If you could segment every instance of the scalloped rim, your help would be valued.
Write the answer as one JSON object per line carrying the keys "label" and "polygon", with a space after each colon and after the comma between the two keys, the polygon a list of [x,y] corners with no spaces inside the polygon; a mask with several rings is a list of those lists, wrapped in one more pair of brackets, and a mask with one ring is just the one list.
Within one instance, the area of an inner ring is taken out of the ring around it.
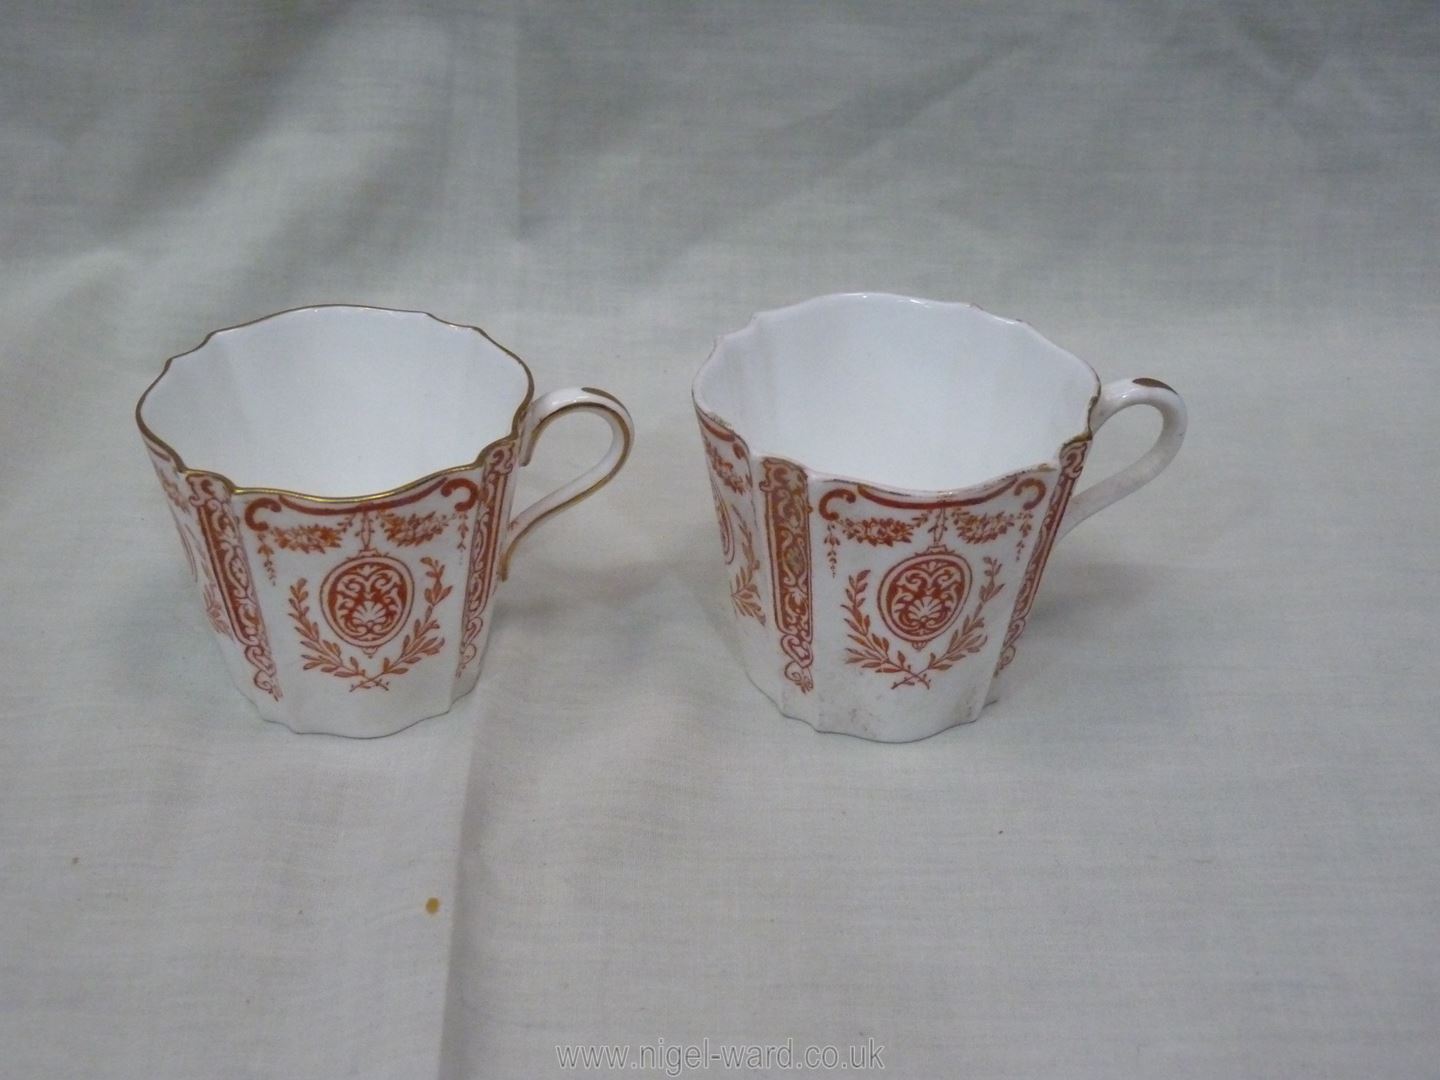
{"label": "scalloped rim", "polygon": [[[740,441],[754,459],[769,458],[788,461],[802,469],[810,481],[859,484],[918,499],[965,494],[1026,473],[1058,471],[1064,450],[1074,443],[1094,438],[1090,418],[1101,393],[1102,385],[1099,375],[1091,365],[1051,341],[1024,320],[996,315],[972,303],[963,301],[940,301],[886,292],[857,291],[822,295],[783,307],[756,312],[744,326],[737,330],[717,336],[709,353],[692,379],[691,394],[694,407],[708,419]],[[1081,432],[1063,439],[1050,459],[1007,472],[964,487],[941,489],[921,489],[902,487],[884,481],[819,470],[787,457],[755,449],[730,422],[703,401],[700,383],[727,344],[753,333],[763,323],[837,301],[864,301],[869,300],[897,301],[935,308],[967,309],[993,321],[1021,329],[1036,340],[1083,369],[1094,385]]]}
{"label": "scalloped rim", "polygon": [[[146,388],[136,403],[134,417],[143,439],[170,460],[181,476],[204,476],[216,479],[231,496],[258,494],[277,494],[319,503],[362,503],[395,497],[441,477],[478,468],[495,447],[520,437],[524,418],[534,398],[534,376],[525,361],[478,326],[450,322],[426,311],[347,303],[322,303],[297,306],[211,331],[195,347],[167,358],[159,373]],[[383,491],[353,496],[322,496],[284,488],[237,485],[227,476],[214,470],[188,467],[178,452],[149,427],[143,416],[144,406],[150,394],[164,379],[175,362],[199,353],[214,339],[223,334],[246,329],[271,320],[299,313],[335,309],[423,316],[449,328],[474,332],[518,364],[526,376],[526,393],[514,414],[509,432],[485,445],[472,461],[438,469],[416,479]]]}

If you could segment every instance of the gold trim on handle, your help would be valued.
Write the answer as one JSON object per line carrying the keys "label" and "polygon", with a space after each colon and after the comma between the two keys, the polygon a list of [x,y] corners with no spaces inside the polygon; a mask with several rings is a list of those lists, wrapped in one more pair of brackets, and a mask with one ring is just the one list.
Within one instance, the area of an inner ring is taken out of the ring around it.
{"label": "gold trim on handle", "polygon": [[[195,347],[167,358],[161,371],[142,393],[135,407],[135,420],[145,441],[170,459],[181,476],[203,476],[215,478],[232,496],[255,494],[284,495],[318,503],[365,503],[393,497],[447,475],[479,468],[493,448],[508,441],[520,439],[523,420],[534,398],[534,378],[526,362],[478,326],[450,322],[425,311],[343,303],[325,303],[296,306],[211,331]],[[239,486],[225,475],[213,470],[192,468],[186,465],[178,452],[150,428],[143,419],[143,407],[149,395],[165,377],[175,361],[198,352],[219,334],[256,325],[275,318],[300,312],[336,308],[425,316],[452,329],[473,331],[518,364],[526,376],[526,393],[513,415],[510,432],[485,445],[471,462],[443,468],[384,491],[353,496],[321,496],[288,489],[259,486]]]}
{"label": "gold trim on handle", "polygon": [[529,434],[517,464],[522,467],[529,464],[539,437],[552,421],[564,415],[581,410],[590,410],[620,417],[620,427],[622,434],[622,448],[618,458],[609,471],[584,490],[539,515],[506,542],[500,558],[499,577],[501,581],[507,580],[512,553],[520,541],[540,523],[590,497],[609,483],[626,464],[633,445],[633,431],[623,418],[629,414],[618,398],[606,391],[588,387],[580,387],[583,392],[605,398],[619,409],[590,401],[579,401],[560,406],[543,418]]}
{"label": "gold trim on handle", "polygon": [[1178,393],[1173,387],[1161,380],[1149,377],[1136,377],[1131,380],[1134,384],[1146,387],[1165,390],[1174,393]]}

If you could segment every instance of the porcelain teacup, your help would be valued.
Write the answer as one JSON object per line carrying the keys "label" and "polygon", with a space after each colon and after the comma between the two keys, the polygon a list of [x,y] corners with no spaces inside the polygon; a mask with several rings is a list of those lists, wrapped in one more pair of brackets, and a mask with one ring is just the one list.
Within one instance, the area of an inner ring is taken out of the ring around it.
{"label": "porcelain teacup", "polygon": [[[426,313],[327,304],[292,310],[210,334],[199,347],[170,360],[136,405],[136,420],[167,499],[211,628],[234,682],[266,718],[300,731],[379,737],[441,712],[474,687],[493,619],[495,593],[519,540],[536,524],[606,483],[625,463],[634,429],[624,405],[603,391],[579,387],[535,397],[532,375],[522,360],[475,327],[447,323]],[[550,420],[577,409],[597,413],[613,430],[609,448],[596,466],[522,512],[510,513],[514,477]]]}
{"label": "porcelain teacup", "polygon": [[[818,728],[884,741],[910,741],[974,719],[997,692],[995,678],[1013,659],[1053,544],[1080,521],[1151,480],[1177,453],[1187,424],[1184,404],[1172,388],[1152,378],[1126,379],[1102,385],[1093,368],[1019,321],[997,317],[972,306],[882,294],[843,294],[759,314],[744,329],[721,338],[693,381],[693,395],[707,460],[742,660],[749,677],[785,713]],[[1157,441],[1138,461],[1072,497],[1095,432],[1116,412],[1141,403],[1156,408],[1163,422]]]}

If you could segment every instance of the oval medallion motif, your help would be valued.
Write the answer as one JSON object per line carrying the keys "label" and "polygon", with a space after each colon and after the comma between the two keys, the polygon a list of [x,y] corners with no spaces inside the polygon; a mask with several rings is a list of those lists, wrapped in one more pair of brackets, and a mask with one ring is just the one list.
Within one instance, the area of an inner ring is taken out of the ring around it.
{"label": "oval medallion motif", "polygon": [[943,548],[919,553],[897,563],[882,578],[877,596],[878,610],[886,626],[895,634],[918,650],[949,629],[957,620],[968,594],[972,577],[970,567],[962,557]]}
{"label": "oval medallion motif", "polygon": [[325,578],[320,591],[323,612],[329,625],[342,640],[372,656],[378,648],[392,639],[406,624],[410,612],[414,590],[411,574],[403,562],[388,556],[369,553],[356,556],[337,565]]}

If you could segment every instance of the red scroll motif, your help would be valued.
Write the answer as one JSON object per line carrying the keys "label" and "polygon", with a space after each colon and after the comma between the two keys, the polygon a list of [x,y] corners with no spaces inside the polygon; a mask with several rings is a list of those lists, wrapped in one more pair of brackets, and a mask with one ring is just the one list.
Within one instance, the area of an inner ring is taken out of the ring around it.
{"label": "red scroll motif", "polygon": [[[350,682],[350,690],[389,690],[390,681],[444,650],[446,643],[438,610],[455,589],[445,582],[446,564],[434,556],[420,556],[416,572],[402,558],[376,548],[377,532],[397,548],[413,548],[440,541],[454,525],[462,549],[474,526],[461,654],[463,667],[468,647],[471,659],[493,573],[503,481],[513,462],[513,443],[496,446],[487,459],[484,490],[465,475],[450,475],[393,498],[349,504],[320,503],[277,493],[252,499],[243,519],[256,536],[257,549],[273,582],[277,576],[274,555],[283,550],[302,556],[325,556],[358,539],[358,551],[326,571],[315,595],[328,635],[312,612],[311,578],[298,576],[288,587],[288,614],[300,646],[301,668]],[[414,505],[438,494],[440,499],[459,499],[450,509],[414,509]],[[342,646],[349,646],[373,661],[382,648],[391,648],[376,664],[368,664]],[[424,589],[417,588],[415,573],[424,573]],[[312,519],[296,522],[290,515]]]}
{"label": "red scroll motif", "polygon": [[404,626],[409,616],[414,590],[413,578],[405,564],[391,557],[371,552],[348,559],[332,569],[321,584],[320,595],[326,621],[341,640],[373,657],[378,648],[389,642]]}
{"label": "red scroll motif", "polygon": [[[845,662],[893,679],[892,690],[907,686],[931,688],[933,678],[981,652],[991,639],[986,619],[989,605],[1005,590],[1002,559],[974,550],[1016,533],[1014,562],[1033,528],[1033,513],[1050,491],[1045,480],[1031,473],[1008,477],[976,495],[933,498],[903,496],[860,484],[843,484],[826,491],[819,501],[819,516],[826,524],[826,560],[835,575],[844,543],[889,549],[914,542],[917,533],[929,533],[930,545],[893,563],[881,578],[871,601],[869,568],[850,573],[842,606],[847,643]],[[977,588],[970,562],[946,543],[966,548],[984,571]],[[914,651],[908,652],[878,630],[867,607],[877,613],[884,628]],[[986,507],[1004,497],[1010,500],[1008,506]]]}
{"label": "red scroll motif", "polygon": [[765,497],[767,530],[770,546],[775,617],[782,650],[787,658],[783,675],[803,692],[813,690],[813,626],[810,535],[809,522],[811,508],[808,501],[806,474],[802,468],[783,459],[763,458],[762,462],[763,478],[760,488]]}
{"label": "red scroll motif", "polygon": [[959,555],[941,548],[928,550],[912,556],[891,567],[881,580],[877,601],[882,620],[889,629],[916,649],[920,649],[946,631],[957,619],[968,596],[971,578],[970,565]]}
{"label": "red scroll motif", "polygon": [[1014,659],[1017,643],[1023,632],[1046,564],[1074,486],[1082,471],[1090,445],[1089,437],[1072,441],[1063,448],[1061,456],[1061,470],[1052,499],[1041,524],[1034,551],[1027,567],[995,673],[999,674]]}
{"label": "red scroll motif", "polygon": [[246,556],[240,538],[238,521],[231,512],[228,492],[215,476],[201,473],[188,475],[189,496],[219,588],[219,596],[235,639],[241,645],[244,656],[254,670],[253,681],[255,686],[276,700],[281,698],[276,669],[261,616]]}
{"label": "red scroll motif", "polygon": [[947,671],[968,657],[979,652],[989,640],[984,617],[985,606],[1003,591],[1005,585],[997,579],[1001,569],[1000,561],[988,556],[984,560],[986,569],[976,608],[951,635],[945,647],[938,652],[931,651],[927,658],[920,655],[910,656],[874,630],[870,616],[864,611],[870,570],[861,570],[849,577],[843,606],[848,644],[845,656],[846,662],[880,674],[900,676],[890,687],[919,686],[930,689],[933,675]]}
{"label": "red scroll motif", "polygon": [[709,468],[713,499],[720,532],[723,558],[727,567],[733,566],[738,554],[741,563],[730,580],[732,606],[737,616],[756,619],[763,626],[766,622],[758,577],[760,565],[754,542],[752,489],[753,485],[747,451],[739,437],[697,410]]}
{"label": "red scroll motif", "polygon": [[351,682],[350,690],[389,689],[389,679],[406,673],[425,658],[438,655],[443,649],[445,641],[440,634],[440,625],[435,616],[436,609],[454,590],[443,582],[444,566],[437,558],[427,556],[420,558],[429,583],[423,594],[426,605],[423,615],[416,619],[402,640],[397,655],[383,657],[377,670],[371,671],[354,656],[346,657],[337,643],[325,639],[309,613],[306,578],[299,578],[290,587],[290,616],[300,642],[304,671],[314,670]]}
{"label": "red scroll motif", "polygon": [[697,416],[701,428],[707,459],[713,479],[721,486],[737,495],[748,495],[752,485],[745,449],[737,436],[710,418],[697,408]]}
{"label": "red scroll motif", "polygon": [[[481,484],[484,491],[478,491],[466,480],[472,491],[470,498],[456,507],[457,513],[475,507],[475,513],[463,618],[460,655],[456,670],[457,679],[478,654],[476,642],[484,626],[484,614],[492,591],[505,523],[501,520],[507,483],[515,464],[515,448],[513,442],[504,442],[492,448],[485,461]],[[453,487],[448,483],[441,494],[449,495]]]}
{"label": "red scroll motif", "polygon": [[193,527],[194,509],[173,478],[170,464],[147,442],[152,458],[152,465],[170,504],[169,509],[181,542],[192,579],[201,585],[202,596],[207,618],[214,632],[225,638],[234,640],[226,611],[220,599],[220,588],[208,559],[204,557],[204,546]]}

